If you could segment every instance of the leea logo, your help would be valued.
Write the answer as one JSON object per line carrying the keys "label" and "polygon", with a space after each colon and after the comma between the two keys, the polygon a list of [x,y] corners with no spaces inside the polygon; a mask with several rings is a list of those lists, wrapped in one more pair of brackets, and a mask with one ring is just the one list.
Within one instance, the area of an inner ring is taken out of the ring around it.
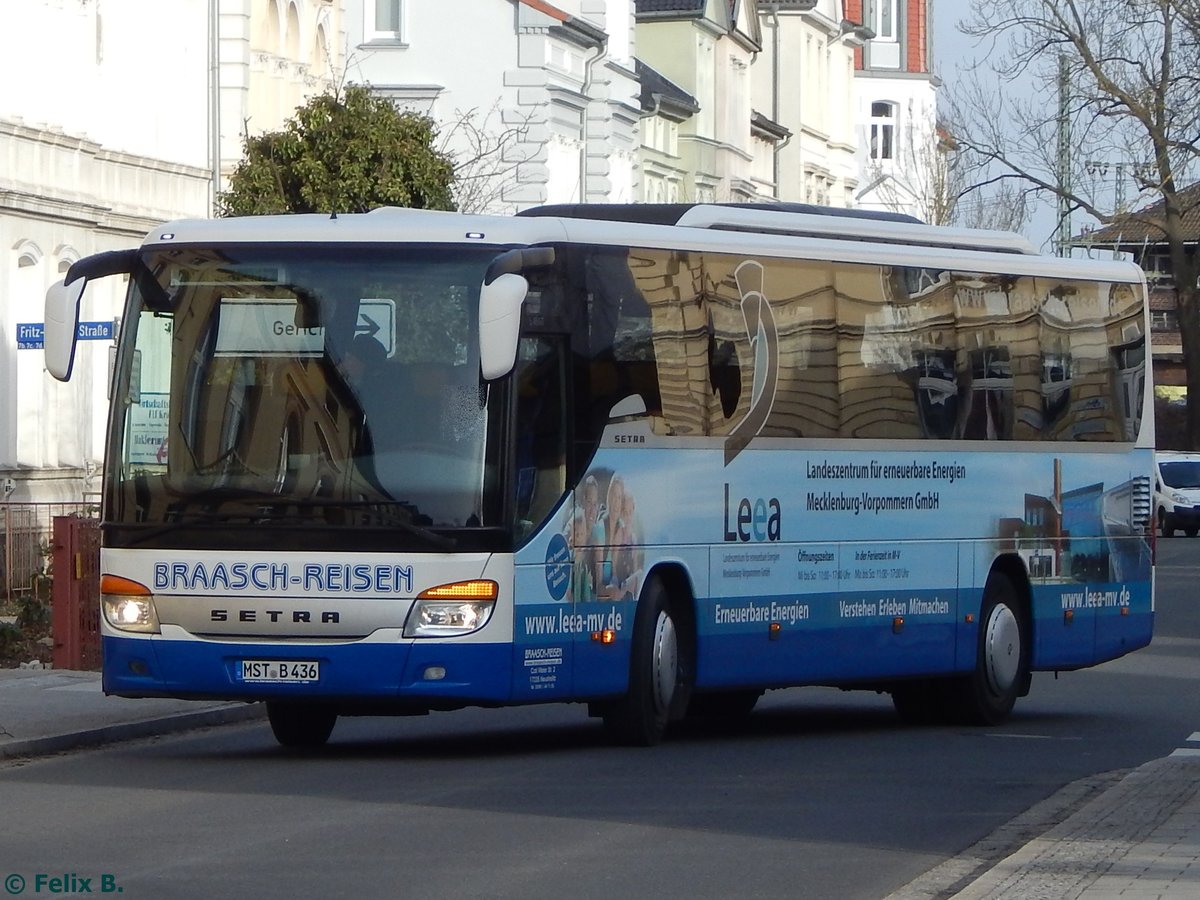
{"label": "leea logo", "polygon": [[737,502],[736,511],[731,516],[730,497],[730,486],[727,482],[724,486],[724,541],[729,542],[772,542],[781,540],[781,504],[777,498],[751,500],[743,497]]}

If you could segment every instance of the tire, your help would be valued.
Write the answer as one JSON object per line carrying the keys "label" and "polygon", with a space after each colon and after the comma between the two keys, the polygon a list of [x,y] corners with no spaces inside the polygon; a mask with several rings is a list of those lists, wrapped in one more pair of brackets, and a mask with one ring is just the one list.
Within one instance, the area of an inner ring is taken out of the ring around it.
{"label": "tire", "polygon": [[1160,510],[1159,517],[1160,533],[1162,537],[1169,538],[1174,536],[1175,528],[1171,523],[1170,518],[1164,511]]}
{"label": "tire", "polygon": [[1030,642],[1028,621],[1018,592],[1007,576],[993,571],[986,583],[980,616],[976,663],[973,673],[949,682],[947,710],[953,721],[963,724],[996,725],[1004,721],[1011,712],[1017,698],[1027,691],[1030,674]]}
{"label": "tire", "polygon": [[1184,533],[1187,537],[1192,538],[1196,537],[1200,530],[1197,526],[1188,526],[1183,529]]}
{"label": "tire", "polygon": [[309,749],[323,746],[328,740],[336,723],[338,713],[332,707],[283,701],[267,701],[268,719],[273,733],[278,743],[283,747]]}
{"label": "tire", "polygon": [[625,696],[604,704],[601,713],[606,731],[619,743],[635,746],[653,746],[661,741],[670,722],[682,717],[690,697],[693,671],[690,635],[681,634],[678,627],[679,618],[673,611],[668,594],[660,579],[652,578],[646,585],[638,602],[631,652],[629,685]]}
{"label": "tire", "polygon": [[687,708],[686,717],[691,718],[700,718],[734,720],[744,718],[750,715],[764,691],[755,689],[745,689],[704,693],[693,693]]}

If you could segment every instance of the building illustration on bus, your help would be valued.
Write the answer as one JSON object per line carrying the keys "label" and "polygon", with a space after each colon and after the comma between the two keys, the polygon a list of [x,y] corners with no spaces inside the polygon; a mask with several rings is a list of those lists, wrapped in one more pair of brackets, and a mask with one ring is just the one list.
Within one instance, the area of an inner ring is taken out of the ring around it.
{"label": "building illustration on bus", "polygon": [[101,573],[104,690],[120,696],[264,700],[276,738],[285,745],[323,745],[339,717],[546,702],[582,702],[619,741],[652,745],[683,716],[746,715],[766,689],[819,684],[888,692],[904,720],[1000,723],[1030,687],[1031,673],[1088,667],[1147,645],[1153,626],[1151,483],[1154,446],[1144,278],[1133,264],[1042,257],[1017,235],[925,226],[905,217],[786,205],[550,206],[505,218],[386,208],[362,215],[306,215],[166,223],[136,248],[81,259],[47,295],[45,360],[57,378],[70,378],[81,295],[88,280],[126,273],[131,284],[118,342],[104,483]]}

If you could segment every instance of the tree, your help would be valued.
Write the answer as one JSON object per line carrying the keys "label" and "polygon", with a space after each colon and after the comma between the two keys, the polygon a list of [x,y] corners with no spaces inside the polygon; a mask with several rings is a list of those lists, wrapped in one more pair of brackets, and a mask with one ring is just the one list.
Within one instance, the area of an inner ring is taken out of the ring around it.
{"label": "tree", "polygon": [[432,119],[414,112],[400,112],[388,98],[373,96],[364,85],[351,85],[334,92],[317,95],[294,113],[281,130],[244,139],[244,157],[230,177],[229,190],[218,195],[220,215],[245,215],[296,212],[345,213],[364,212],[383,205],[448,210],[455,208],[451,191],[455,172],[451,160],[435,146],[438,131]]}
{"label": "tree", "polygon": [[1025,197],[1005,184],[994,186],[986,198],[978,190],[984,182],[976,181],[986,164],[955,139],[947,127],[939,123],[934,136],[915,128],[903,129],[908,140],[896,148],[904,164],[891,172],[886,171],[881,163],[872,167],[870,188],[889,210],[896,212],[912,212],[924,222],[934,225],[955,225],[968,228],[1020,231],[1028,220],[1029,212]]}
{"label": "tree", "polygon": [[[1187,245],[1183,219],[1194,203],[1186,188],[1195,177],[1200,129],[1200,5],[1196,0],[971,0],[971,16],[958,27],[987,46],[990,78],[971,75],[955,88],[951,116],[958,141],[999,167],[1000,176],[1057,199],[1063,216],[1081,210],[1103,225],[1136,221],[1156,234],[1169,253],[1174,275],[1188,391],[1187,432],[1189,444],[1200,447],[1200,266]],[[1132,175],[1140,196],[1133,204],[1122,204],[1120,185],[1109,199],[1097,161],[1121,162]],[[1009,87],[1016,79],[1032,82],[1033,92],[1025,96]],[[1128,211],[1151,201],[1157,206],[1153,216]]]}

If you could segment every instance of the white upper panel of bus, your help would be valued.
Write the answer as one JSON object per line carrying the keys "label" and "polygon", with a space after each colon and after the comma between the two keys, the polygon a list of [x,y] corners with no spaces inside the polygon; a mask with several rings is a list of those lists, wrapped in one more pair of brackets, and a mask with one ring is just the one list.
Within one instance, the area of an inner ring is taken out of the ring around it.
{"label": "white upper panel of bus", "polygon": [[399,242],[479,244],[517,246],[562,242],[832,260],[856,263],[1119,282],[1142,282],[1142,272],[1134,263],[1063,258],[1036,254],[1031,244],[1019,235],[990,231],[976,231],[849,217],[819,216],[715,206],[696,206],[675,226],[589,219],[534,217],[479,216],[437,211],[385,208],[368,213],[332,216],[314,214],[175,221],[156,228],[147,237],[144,245],[256,243],[380,243]]}

